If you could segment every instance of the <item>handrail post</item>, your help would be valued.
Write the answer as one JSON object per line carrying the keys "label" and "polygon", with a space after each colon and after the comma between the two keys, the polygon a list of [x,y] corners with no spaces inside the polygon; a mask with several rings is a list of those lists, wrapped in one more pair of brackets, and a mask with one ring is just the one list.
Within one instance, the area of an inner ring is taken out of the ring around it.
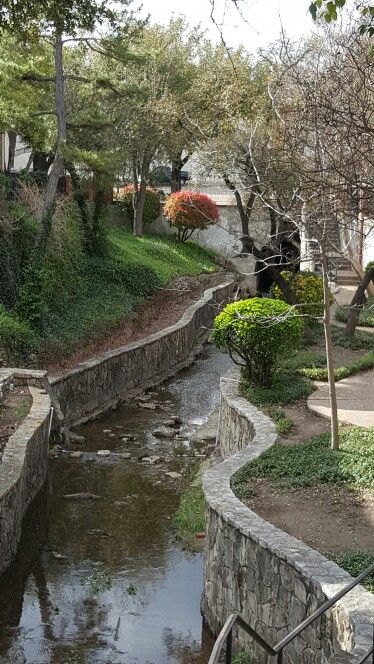
{"label": "handrail post", "polygon": [[277,655],[277,664],[283,664],[283,649],[279,651]]}
{"label": "handrail post", "polygon": [[227,636],[226,643],[226,664],[231,664],[232,658],[232,628],[231,628]]}

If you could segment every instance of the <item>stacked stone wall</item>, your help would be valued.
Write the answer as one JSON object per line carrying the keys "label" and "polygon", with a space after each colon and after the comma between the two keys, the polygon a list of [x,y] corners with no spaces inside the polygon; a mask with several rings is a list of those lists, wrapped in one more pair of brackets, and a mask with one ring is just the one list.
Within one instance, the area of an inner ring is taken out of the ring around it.
{"label": "stacked stone wall", "polygon": [[[202,602],[203,615],[216,636],[231,613],[238,612],[272,647],[328,599],[353,580],[344,570],[307,545],[277,528],[246,507],[233,493],[230,486],[231,477],[245,464],[253,460],[276,442],[274,422],[240,396],[237,371],[221,380],[221,404],[218,435],[221,454],[225,461],[210,469],[204,476],[203,484],[207,515],[204,586]],[[326,662],[357,662],[371,648],[374,616],[374,596],[361,587],[357,587],[336,606],[306,630],[285,651],[284,664],[322,664]],[[236,648],[246,648],[252,655],[254,664],[272,662],[241,629],[235,636]]]}

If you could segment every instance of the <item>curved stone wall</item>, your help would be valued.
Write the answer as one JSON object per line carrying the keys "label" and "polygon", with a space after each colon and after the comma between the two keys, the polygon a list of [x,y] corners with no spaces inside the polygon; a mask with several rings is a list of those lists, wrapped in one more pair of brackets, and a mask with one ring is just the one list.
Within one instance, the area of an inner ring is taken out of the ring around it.
{"label": "curved stone wall", "polygon": [[59,403],[68,425],[77,424],[93,418],[115,406],[120,402],[130,398],[137,391],[158,384],[192,362],[194,358],[201,349],[202,342],[206,340],[219,307],[231,297],[233,291],[234,277],[230,281],[217,287],[206,290],[202,298],[187,309],[181,319],[174,325],[135,343],[114,350],[80,364],[72,370],[62,375],[50,379],[52,394]]}
{"label": "curved stone wall", "polygon": [[46,376],[45,372],[39,372],[16,370],[0,370],[0,396],[5,397],[11,388],[12,384],[27,385],[33,401],[28,415],[16,431],[10,437],[5,447],[0,465],[0,574],[9,566],[15,556],[21,535],[22,521],[28,507],[43,485],[47,477],[49,429],[51,413],[51,403],[50,398],[44,387]]}
{"label": "curved stone wall", "polygon": [[[203,485],[207,512],[204,591],[202,601],[203,615],[216,636],[231,613],[237,611],[255,628],[266,641],[273,645],[299,624],[321,604],[353,580],[345,571],[319,553],[260,517],[235,497],[230,487],[230,479],[236,471],[274,444],[277,435],[273,422],[266,416],[240,396],[238,386],[239,372],[233,372],[221,380],[221,404],[218,436],[223,462],[210,469],[204,476]],[[284,661],[288,664],[321,664],[327,662],[356,662],[371,648],[374,616],[374,596],[358,586],[326,615],[303,632],[302,636],[288,646]],[[256,663],[269,662],[267,658],[241,630],[236,636],[237,647],[244,647],[252,653]]]}

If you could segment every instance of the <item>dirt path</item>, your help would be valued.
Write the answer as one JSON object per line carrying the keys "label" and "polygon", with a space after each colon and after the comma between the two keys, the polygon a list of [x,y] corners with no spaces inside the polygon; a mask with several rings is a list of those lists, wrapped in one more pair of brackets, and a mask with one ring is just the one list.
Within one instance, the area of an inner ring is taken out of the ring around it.
{"label": "dirt path", "polygon": [[259,480],[250,484],[253,489],[253,496],[245,501],[248,507],[278,527],[325,554],[339,554],[350,550],[357,549],[374,552],[374,496],[367,493],[358,493],[335,486],[326,484],[290,491],[282,491],[266,480]]}

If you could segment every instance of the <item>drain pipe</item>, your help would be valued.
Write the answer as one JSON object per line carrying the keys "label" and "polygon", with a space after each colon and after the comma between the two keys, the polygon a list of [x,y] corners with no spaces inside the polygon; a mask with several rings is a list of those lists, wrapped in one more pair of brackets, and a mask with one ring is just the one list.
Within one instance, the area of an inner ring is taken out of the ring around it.
{"label": "drain pipe", "polygon": [[52,422],[53,418],[54,410],[53,406],[51,406],[50,411],[49,425],[48,430],[48,440],[50,437],[52,425]]}

